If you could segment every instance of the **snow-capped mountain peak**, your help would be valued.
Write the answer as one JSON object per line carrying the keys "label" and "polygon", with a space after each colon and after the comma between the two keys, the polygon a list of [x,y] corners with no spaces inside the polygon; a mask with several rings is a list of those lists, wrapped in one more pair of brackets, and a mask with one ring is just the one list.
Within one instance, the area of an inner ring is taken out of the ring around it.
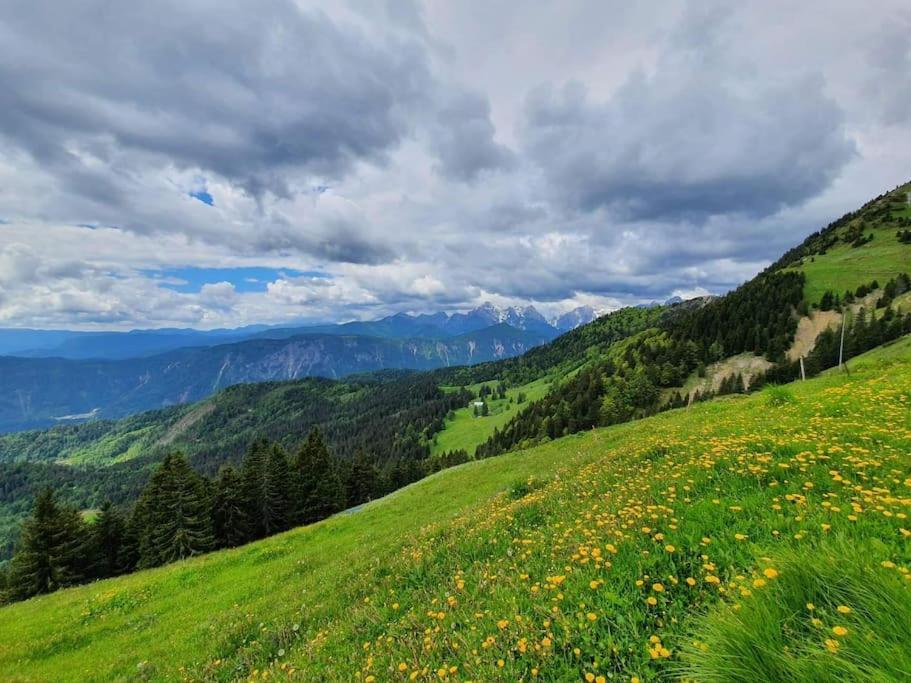
{"label": "snow-capped mountain peak", "polygon": [[598,317],[598,313],[592,306],[580,306],[565,313],[553,320],[551,324],[557,329],[562,332],[566,332],[591,322]]}

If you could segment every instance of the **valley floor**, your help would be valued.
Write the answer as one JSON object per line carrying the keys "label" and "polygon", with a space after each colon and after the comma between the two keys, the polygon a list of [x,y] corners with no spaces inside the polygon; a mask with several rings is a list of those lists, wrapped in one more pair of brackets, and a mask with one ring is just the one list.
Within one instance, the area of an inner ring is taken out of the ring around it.
{"label": "valley floor", "polygon": [[831,372],[815,380],[700,404],[631,423],[572,436],[533,449],[449,469],[361,509],[248,546],[53,594],[0,609],[0,672],[7,681],[132,680],[477,680],[645,681],[678,676],[706,680],[908,680],[911,672],[911,338],[853,360],[850,374]]}

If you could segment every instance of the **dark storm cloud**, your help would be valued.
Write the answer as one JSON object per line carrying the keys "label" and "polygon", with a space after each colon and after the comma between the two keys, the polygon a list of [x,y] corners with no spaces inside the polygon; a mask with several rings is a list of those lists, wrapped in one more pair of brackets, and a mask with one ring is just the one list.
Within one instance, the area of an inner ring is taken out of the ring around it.
{"label": "dark storm cloud", "polygon": [[455,92],[449,95],[438,111],[436,125],[431,127],[431,148],[439,159],[439,170],[448,178],[464,181],[472,180],[482,171],[509,167],[514,161],[512,153],[494,141],[495,130],[490,118],[490,107],[486,99],[475,94]]}
{"label": "dark storm cloud", "polygon": [[767,216],[786,206],[798,204],[826,189],[854,153],[854,145],[845,135],[840,108],[824,95],[822,79],[809,77],[782,84],[768,85],[726,81],[725,74],[706,70],[706,63],[660,67],[656,76],[635,75],[605,102],[593,102],[583,84],[571,83],[559,88],[542,88],[532,93],[526,101],[523,136],[529,155],[541,166],[560,203],[583,212],[609,207],[624,217],[634,219],[699,220],[716,214],[741,213],[750,216]]}
{"label": "dark storm cloud", "polygon": [[211,2],[120,3],[97,0],[79,3],[53,3],[30,0],[5,3],[0,31],[0,132],[44,163],[59,166],[63,179],[77,192],[91,192],[96,180],[79,173],[78,155],[88,152],[104,161],[127,152],[163,158],[176,165],[211,170],[257,193],[266,188],[289,194],[281,169],[293,167],[328,176],[343,175],[356,160],[380,158],[410,130],[409,110],[424,97],[430,79],[419,43],[399,38],[369,35],[356,26],[337,23],[319,11],[300,12],[290,0],[264,0],[253,5]]}
{"label": "dark storm cloud", "polygon": [[323,220],[319,231],[296,229],[293,223],[283,218],[273,219],[254,240],[255,248],[263,252],[279,252],[291,250],[302,251],[322,261],[357,264],[377,264],[391,260],[395,254],[388,244],[371,236],[369,230],[356,219],[342,215],[333,215]]}

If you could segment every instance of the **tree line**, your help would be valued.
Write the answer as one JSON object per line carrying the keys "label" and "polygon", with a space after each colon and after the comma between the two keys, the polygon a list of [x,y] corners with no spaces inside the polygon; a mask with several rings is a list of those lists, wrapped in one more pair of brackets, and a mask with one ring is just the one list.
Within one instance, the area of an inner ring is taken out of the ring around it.
{"label": "tree line", "polygon": [[[434,466],[415,461],[411,466],[395,463],[383,469],[362,450],[350,462],[333,456],[319,430],[314,427],[303,444],[290,456],[280,444],[262,438],[251,445],[239,467],[225,465],[212,480],[196,471],[181,453],[170,453],[160,462],[129,512],[106,502],[92,521],[85,521],[75,507],[59,502],[51,488],[44,489],[36,499],[31,514],[23,524],[18,545],[6,572],[0,578],[0,592],[4,601],[18,600],[85,582],[160,565],[219,549],[236,546],[325,518],[345,508],[361,504],[424,476]],[[447,462],[457,460],[459,455],[446,455]]]}
{"label": "tree line", "polygon": [[[118,420],[57,427],[48,431],[0,435],[0,564],[11,557],[21,520],[28,514],[37,492],[50,485],[62,500],[81,509],[98,509],[107,499],[119,506],[132,505],[163,458],[176,449],[184,453],[192,468],[213,479],[226,463],[238,468],[251,443],[266,434],[292,453],[311,425],[318,425],[328,448],[346,464],[361,450],[380,468],[383,481],[411,481],[415,467],[426,470],[434,435],[443,428],[448,412],[466,405],[472,394],[466,391],[443,392],[428,373],[384,371],[337,381],[317,378],[285,382],[239,385],[223,390],[207,404],[173,407]],[[56,462],[61,453],[80,452],[79,465]],[[139,455],[119,462],[110,460],[127,448],[140,451]],[[181,421],[199,411],[203,416],[181,428]],[[111,444],[122,450],[109,452]]]}

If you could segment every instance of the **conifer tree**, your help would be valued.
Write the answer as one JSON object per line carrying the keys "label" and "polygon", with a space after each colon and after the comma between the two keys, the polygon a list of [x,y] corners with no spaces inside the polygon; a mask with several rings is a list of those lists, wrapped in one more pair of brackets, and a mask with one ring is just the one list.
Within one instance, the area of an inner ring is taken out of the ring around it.
{"label": "conifer tree", "polygon": [[311,523],[327,517],[343,508],[345,504],[345,491],[330,453],[318,428],[314,427],[310,432],[306,441],[301,447],[295,457],[293,464],[293,479],[295,483],[294,498],[294,516],[296,523],[303,524]]}
{"label": "conifer tree", "polygon": [[97,517],[90,529],[92,553],[94,562],[93,575],[100,578],[118,575],[122,570],[122,564],[121,551],[124,541],[126,522],[121,513],[109,501],[105,501]]}
{"label": "conifer tree", "polygon": [[289,528],[291,521],[291,491],[290,470],[285,452],[277,444],[273,445],[264,439],[253,444],[244,461],[243,470],[243,488],[247,515],[253,538],[260,538]]}
{"label": "conifer tree", "polygon": [[355,457],[347,481],[347,496],[349,505],[357,505],[371,500],[376,495],[379,477],[378,471],[374,463],[370,460],[365,452],[361,449]]}
{"label": "conifer tree", "polygon": [[141,522],[140,515],[140,507],[137,503],[125,521],[123,536],[118,555],[118,573],[124,573],[133,571],[137,568],[140,558],[140,545],[141,531],[144,526]]}
{"label": "conifer tree", "polygon": [[262,520],[264,533],[269,535],[283,531],[291,527],[292,523],[292,509],[290,471],[287,454],[278,444],[274,444],[267,454],[263,490],[263,516]]}
{"label": "conifer tree", "polygon": [[242,478],[236,469],[230,465],[222,468],[216,481],[213,499],[213,519],[215,540],[218,547],[233,547],[245,543],[250,537],[249,522],[245,503]]}
{"label": "conifer tree", "polygon": [[23,599],[79,583],[84,578],[86,567],[86,535],[85,526],[78,513],[73,509],[57,505],[52,489],[48,488],[40,493],[34,504],[32,515],[23,524],[18,549],[12,560],[9,574],[10,594],[16,599]]}
{"label": "conifer tree", "polygon": [[250,541],[265,536],[262,522],[263,514],[263,481],[265,476],[266,460],[270,446],[266,440],[260,440],[253,443],[248,450],[243,462],[241,474],[244,504],[247,519]]}
{"label": "conifer tree", "polygon": [[140,524],[139,567],[151,567],[206,552],[214,546],[214,539],[207,487],[204,479],[191,468],[182,454],[176,453],[167,456],[152,476],[138,503]]}

